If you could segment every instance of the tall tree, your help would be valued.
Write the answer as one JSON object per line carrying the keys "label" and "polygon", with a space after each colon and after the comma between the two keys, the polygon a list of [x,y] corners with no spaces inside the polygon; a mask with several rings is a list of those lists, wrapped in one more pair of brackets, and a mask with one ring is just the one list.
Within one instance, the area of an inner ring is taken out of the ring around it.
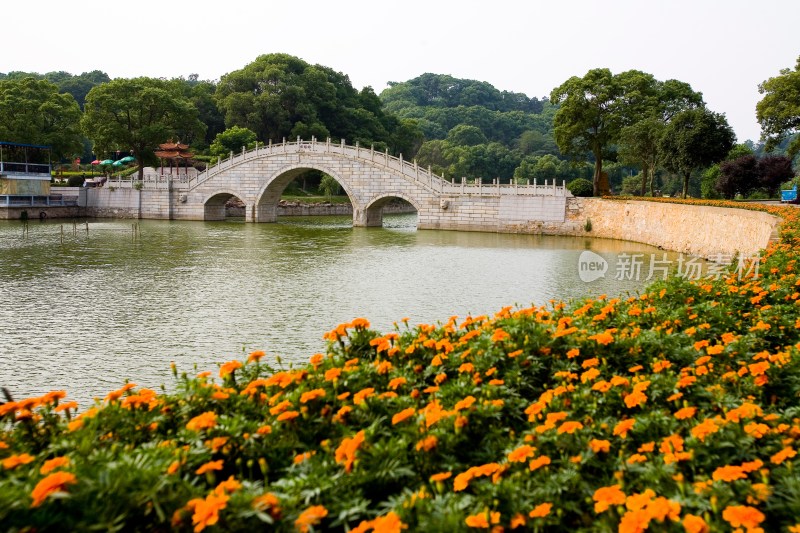
{"label": "tall tree", "polygon": [[595,168],[593,178],[594,195],[598,195],[602,192],[600,188],[604,150],[617,139],[622,123],[615,104],[622,94],[622,86],[608,68],[592,69],[582,78],[574,76],[552,91],[549,101],[561,104],[554,117],[555,135],[556,143],[563,154],[582,159],[588,151],[593,155]]}
{"label": "tall tree", "polygon": [[735,134],[723,115],[713,112],[704,107],[678,112],[667,126],[659,144],[659,150],[661,150],[664,166],[671,171],[683,176],[682,198],[687,198],[690,175],[696,169],[706,167],[721,160],[729,153],[735,142]]}
{"label": "tall tree", "polygon": [[765,151],[771,151],[783,138],[794,135],[786,151],[791,159],[800,151],[800,131],[800,58],[799,56],[794,70],[784,69],[780,71],[780,75],[769,79],[759,85],[759,92],[765,96],[756,105],[756,115],[762,129],[762,137],[766,142]]}
{"label": "tall tree", "polygon": [[108,83],[96,86],[88,93],[81,125],[85,133],[93,142],[96,154],[119,150],[131,150],[139,165],[139,180],[143,177],[144,160],[151,155],[158,145],[171,139],[177,141],[204,129],[204,125],[197,119],[197,109],[176,88],[174,84],[163,80],[142,77],[133,79],[116,79]]}
{"label": "tall tree", "polygon": [[794,171],[792,165],[792,159],[786,156],[780,155],[767,155],[758,160],[758,177],[760,185],[767,191],[770,196],[776,196],[781,183],[788,181],[794,177]]}
{"label": "tall tree", "polygon": [[753,154],[737,157],[736,159],[724,161],[719,164],[719,176],[717,179],[715,187],[722,195],[725,199],[732,199],[738,194],[745,196],[759,185],[758,160]]}
{"label": "tall tree", "polygon": [[72,157],[82,153],[81,133],[79,128],[80,108],[72,95],[60,93],[56,85],[48,81],[31,77],[0,81],[0,139],[15,142],[45,145],[51,146],[56,157],[61,158]]}

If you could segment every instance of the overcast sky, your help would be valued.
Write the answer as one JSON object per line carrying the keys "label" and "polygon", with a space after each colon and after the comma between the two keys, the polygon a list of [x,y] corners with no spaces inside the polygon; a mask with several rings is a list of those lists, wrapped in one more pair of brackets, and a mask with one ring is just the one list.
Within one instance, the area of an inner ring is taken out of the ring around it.
{"label": "overcast sky", "polygon": [[498,89],[542,97],[571,76],[582,76],[590,69],[607,66],[614,74],[631,69],[646,71],[660,80],[679,79],[702,93],[709,109],[725,114],[740,141],[758,139],[761,133],[755,115],[759,84],[784,68],[793,68],[800,53],[800,1],[796,0],[560,0],[494,0],[445,2],[409,0],[403,2],[310,0],[302,1],[154,1],[117,2],[112,0],[4,1],[1,13],[4,52],[0,57],[0,71],[66,71],[74,74],[101,69],[112,77],[175,77],[198,73],[201,79],[214,80],[249,63],[263,53],[287,53],[346,74],[357,89],[370,85],[379,94],[388,81],[406,81],[427,72],[489,82]]}

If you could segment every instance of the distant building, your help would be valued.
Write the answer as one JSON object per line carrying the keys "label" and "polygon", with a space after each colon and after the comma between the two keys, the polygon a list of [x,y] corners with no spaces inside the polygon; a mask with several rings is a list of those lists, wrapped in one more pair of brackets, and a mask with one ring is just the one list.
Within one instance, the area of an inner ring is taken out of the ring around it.
{"label": "distant building", "polygon": [[[0,196],[7,197],[21,196],[30,198],[34,197],[49,196],[51,179],[51,148],[46,146],[16,143],[0,141]],[[7,203],[12,203],[9,198],[5,198]]]}

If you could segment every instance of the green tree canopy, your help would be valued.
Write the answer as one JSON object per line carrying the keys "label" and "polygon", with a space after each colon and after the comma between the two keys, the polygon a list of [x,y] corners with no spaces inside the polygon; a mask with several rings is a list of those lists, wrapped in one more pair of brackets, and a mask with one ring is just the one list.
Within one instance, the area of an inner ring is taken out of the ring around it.
{"label": "green tree canopy", "polygon": [[79,107],[72,95],[59,93],[57,86],[49,81],[27,77],[19,79],[8,79],[0,81],[0,140],[23,143],[46,145],[51,146],[57,158],[73,157],[82,153],[82,138],[79,126],[81,116]]}
{"label": "green tree canopy", "polygon": [[470,126],[465,124],[461,124],[449,130],[447,137],[447,141],[454,145],[467,146],[471,146],[488,143],[488,140],[481,130],[481,129],[475,126]]}
{"label": "green tree canopy", "polygon": [[682,197],[687,197],[689,181],[692,171],[709,166],[724,159],[735,143],[735,135],[724,115],[713,112],[704,107],[682,111],[674,116],[666,128],[659,144],[659,149],[662,154],[664,166],[669,170],[681,175],[683,179]]}
{"label": "green tree canopy", "polygon": [[794,70],[784,69],[780,71],[780,75],[769,79],[759,85],[759,92],[765,96],[757,104],[756,109],[757,119],[762,129],[762,139],[766,141],[765,150],[770,152],[784,137],[795,136],[788,146],[787,153],[791,159],[800,152],[800,118],[800,58],[799,56]]}
{"label": "green tree canopy", "polygon": [[348,77],[327,67],[309,64],[301,59],[287,54],[269,54],[260,56],[244,68],[223,76],[217,87],[216,97],[220,110],[224,113],[226,126],[246,127],[256,132],[261,141],[279,141],[283,138],[308,137],[346,139],[351,143],[374,144],[379,150],[393,145],[392,129],[399,124],[383,112],[381,103],[370,87],[359,92],[353,88]]}
{"label": "green tree canopy", "polygon": [[257,138],[256,133],[249,129],[234,126],[216,135],[216,136],[210,147],[210,153],[215,156],[227,157],[232,151],[237,152],[241,151],[242,147],[249,149],[254,147]]}
{"label": "green tree canopy", "polygon": [[119,79],[94,87],[87,96],[84,114],[81,124],[85,134],[92,140],[95,152],[100,154],[118,150],[131,151],[139,164],[139,177],[142,178],[144,160],[151,155],[158,145],[171,139],[177,141],[203,131],[204,125],[197,119],[197,109],[176,88],[175,84],[162,80],[142,77],[133,79]]}

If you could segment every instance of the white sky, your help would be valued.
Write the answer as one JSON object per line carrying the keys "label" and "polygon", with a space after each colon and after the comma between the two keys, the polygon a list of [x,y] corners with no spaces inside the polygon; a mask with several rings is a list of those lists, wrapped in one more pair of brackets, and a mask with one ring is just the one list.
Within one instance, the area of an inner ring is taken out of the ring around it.
{"label": "white sky", "polygon": [[709,108],[725,114],[740,141],[758,140],[761,130],[754,116],[759,84],[784,68],[793,68],[800,53],[800,1],[794,0],[517,0],[435,2],[415,0],[401,2],[312,0],[298,1],[199,1],[33,0],[2,2],[3,53],[0,57],[0,73],[18,70],[44,73],[61,70],[76,74],[97,69],[113,77],[175,77],[198,73],[201,79],[218,79],[224,74],[244,67],[261,54],[281,52],[346,73],[357,90],[369,84],[379,94],[388,81],[406,81],[427,72],[488,82],[497,88],[542,97],[573,75],[582,76],[591,68],[608,67],[614,74],[630,69],[646,71],[660,80],[679,79],[703,94]]}

